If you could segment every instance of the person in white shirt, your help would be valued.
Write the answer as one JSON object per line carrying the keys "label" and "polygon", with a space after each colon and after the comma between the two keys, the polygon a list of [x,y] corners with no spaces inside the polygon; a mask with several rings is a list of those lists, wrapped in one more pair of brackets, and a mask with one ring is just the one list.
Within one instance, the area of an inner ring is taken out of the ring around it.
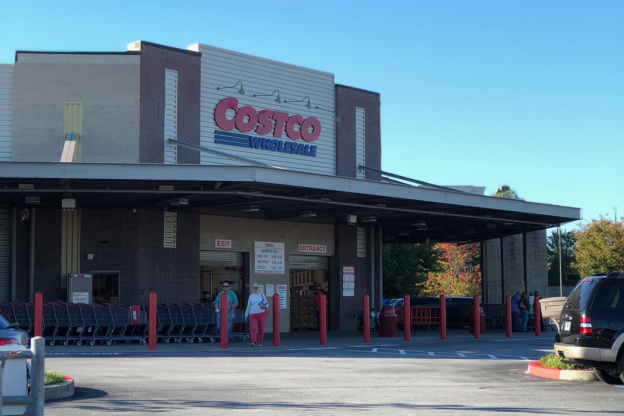
{"label": "person in white shirt", "polygon": [[248,299],[245,315],[245,320],[250,322],[250,327],[251,347],[263,346],[264,331],[266,318],[268,307],[268,302],[264,294],[259,290],[260,288],[259,284],[255,283],[252,286],[253,292]]}

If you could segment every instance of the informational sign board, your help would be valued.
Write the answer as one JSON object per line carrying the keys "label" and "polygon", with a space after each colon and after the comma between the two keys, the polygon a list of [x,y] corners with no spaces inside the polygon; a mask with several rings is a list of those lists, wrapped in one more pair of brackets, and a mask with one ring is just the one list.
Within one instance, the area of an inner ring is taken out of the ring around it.
{"label": "informational sign board", "polygon": [[286,309],[287,307],[287,285],[276,285],[276,291],[279,296],[279,309]]}
{"label": "informational sign board", "polygon": [[257,241],[254,243],[255,251],[254,255],[255,259],[255,274],[285,274],[285,266],[284,243],[266,242],[259,242]]}
{"label": "informational sign board", "polygon": [[73,292],[72,294],[72,298],[71,302],[74,303],[80,303],[89,304],[90,302],[89,298],[90,296],[89,292]]}
{"label": "informational sign board", "polygon": [[343,266],[343,296],[345,297],[349,296],[350,297],[355,296],[355,270],[354,266]]}
{"label": "informational sign board", "polygon": [[267,284],[266,287],[266,294],[264,294],[268,297],[272,297],[274,295],[275,291],[275,286],[272,284]]}
{"label": "informational sign board", "polygon": [[130,308],[130,321],[132,325],[137,325],[141,323],[140,314],[140,306],[138,305],[131,305]]}

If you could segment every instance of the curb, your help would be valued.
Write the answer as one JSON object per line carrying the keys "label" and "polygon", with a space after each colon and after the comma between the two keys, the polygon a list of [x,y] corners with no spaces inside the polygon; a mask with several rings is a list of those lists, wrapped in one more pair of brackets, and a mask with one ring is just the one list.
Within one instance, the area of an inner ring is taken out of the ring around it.
{"label": "curb", "polygon": [[538,361],[534,361],[529,363],[527,374],[543,378],[547,378],[559,380],[593,381],[596,380],[593,370],[563,370],[550,368],[539,365]]}
{"label": "curb", "polygon": [[74,384],[74,380],[70,377],[64,375],[64,381],[58,384],[50,385],[45,387],[44,397],[44,401],[56,400],[63,399],[73,396],[75,391]]}

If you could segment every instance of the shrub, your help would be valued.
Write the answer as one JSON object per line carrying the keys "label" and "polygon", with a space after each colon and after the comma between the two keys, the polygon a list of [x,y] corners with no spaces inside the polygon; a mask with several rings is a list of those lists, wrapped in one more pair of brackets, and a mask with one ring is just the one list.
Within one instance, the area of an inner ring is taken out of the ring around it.
{"label": "shrub", "polygon": [[539,361],[539,365],[550,368],[566,370],[578,370],[585,369],[588,367],[577,364],[571,364],[562,362],[561,358],[553,353],[547,355],[540,358]]}
{"label": "shrub", "polygon": [[57,384],[61,383],[64,379],[62,374],[55,372],[45,371],[44,376],[44,385],[50,385]]}

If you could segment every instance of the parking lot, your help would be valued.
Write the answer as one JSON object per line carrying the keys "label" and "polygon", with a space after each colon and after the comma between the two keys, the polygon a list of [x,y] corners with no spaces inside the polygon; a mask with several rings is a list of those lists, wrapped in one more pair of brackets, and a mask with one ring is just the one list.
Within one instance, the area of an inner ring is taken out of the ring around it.
{"label": "parking lot", "polygon": [[556,415],[623,415],[622,404],[624,390],[598,382],[563,381],[537,378],[525,374],[529,362],[552,351],[552,335],[516,334],[510,339],[500,332],[487,334],[475,339],[463,331],[451,332],[444,342],[435,331],[414,331],[410,343],[401,338],[378,338],[374,332],[370,343],[364,344],[360,333],[329,334],[327,345],[321,346],[315,333],[284,334],[281,347],[249,348],[248,344],[234,343],[226,350],[219,349],[219,344],[158,344],[156,352],[141,346],[47,347],[46,369],[61,372],[74,378],[77,392],[71,399],[46,403],[46,415],[153,414],[182,415],[262,414],[273,413],[288,415],[311,414],[358,414],[393,415],[424,414],[447,415],[514,415],[533,414]]}

